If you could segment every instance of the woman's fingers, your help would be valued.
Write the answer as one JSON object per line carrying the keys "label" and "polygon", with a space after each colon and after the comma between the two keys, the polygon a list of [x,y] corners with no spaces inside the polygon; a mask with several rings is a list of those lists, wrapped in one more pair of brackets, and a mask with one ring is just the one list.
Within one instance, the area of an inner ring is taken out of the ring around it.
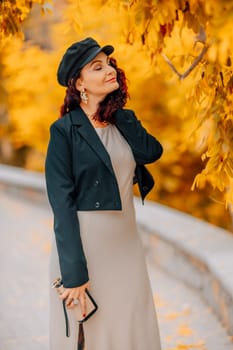
{"label": "woman's fingers", "polygon": [[72,309],[73,308],[77,305],[81,308],[81,312],[84,318],[86,315],[86,297],[85,292],[81,292],[78,298],[76,297],[74,297],[73,293],[70,293],[66,300],[66,305],[68,309]]}
{"label": "woman's fingers", "polygon": [[61,300],[66,300],[66,305],[69,309],[74,307],[79,303],[80,303],[81,311],[84,318],[86,315],[86,296],[85,289],[90,287],[90,282],[88,281],[87,283],[79,287],[71,288],[65,288],[60,291],[59,296]]}
{"label": "woman's fingers", "polygon": [[78,298],[76,297],[70,297],[69,295],[69,299],[68,297],[66,305],[69,309],[75,308],[74,307],[80,303]]}
{"label": "woman's fingers", "polygon": [[86,308],[86,296],[84,291],[83,294],[82,292],[79,298],[79,300],[81,308],[82,316],[85,317],[86,315],[86,311],[87,313]]}
{"label": "woman's fingers", "polygon": [[73,306],[73,298],[67,298],[66,301],[66,307],[68,308],[72,308]]}

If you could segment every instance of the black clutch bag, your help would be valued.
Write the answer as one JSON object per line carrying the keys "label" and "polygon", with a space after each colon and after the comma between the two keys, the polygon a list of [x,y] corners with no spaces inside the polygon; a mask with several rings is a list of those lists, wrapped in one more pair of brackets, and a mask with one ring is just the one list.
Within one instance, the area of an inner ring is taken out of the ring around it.
{"label": "black clutch bag", "polygon": [[[73,309],[75,316],[78,322],[84,322],[86,321],[97,311],[98,307],[94,299],[88,290],[89,289],[85,289],[86,299],[86,314],[84,318],[81,311],[80,303],[77,304]],[[65,289],[63,286],[61,278],[57,278],[53,283],[51,288],[55,288],[57,290],[58,294],[62,294],[63,293]]]}
{"label": "black clutch bag", "polygon": [[[88,290],[89,289],[85,289],[86,299],[86,314],[84,317],[81,311],[81,307],[79,302],[73,309],[72,309],[75,315],[76,319],[79,324],[79,329],[78,346],[78,350],[80,350],[84,349],[84,338],[83,323],[86,321],[97,311],[98,307],[94,299]],[[57,292],[59,295],[63,293],[65,289],[62,282],[61,278],[57,278],[52,284],[52,288],[55,288]],[[65,319],[66,327],[66,336],[68,337],[70,336],[70,332],[69,321],[67,312],[66,307],[66,303],[65,305],[66,299],[61,302],[63,303],[63,307]]]}

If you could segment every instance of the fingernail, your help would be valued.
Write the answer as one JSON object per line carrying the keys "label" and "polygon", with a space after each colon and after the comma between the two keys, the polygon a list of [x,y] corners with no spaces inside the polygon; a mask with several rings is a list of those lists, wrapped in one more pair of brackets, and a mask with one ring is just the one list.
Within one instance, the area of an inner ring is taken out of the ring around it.
{"label": "fingernail", "polygon": [[83,317],[86,317],[86,314],[83,314]]}

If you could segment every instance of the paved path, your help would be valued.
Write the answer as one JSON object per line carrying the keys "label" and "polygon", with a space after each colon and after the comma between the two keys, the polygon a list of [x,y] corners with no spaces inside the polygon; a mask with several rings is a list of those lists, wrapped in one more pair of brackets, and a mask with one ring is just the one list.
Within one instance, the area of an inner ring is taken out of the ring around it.
{"label": "paved path", "polygon": [[[0,191],[0,211],[1,233],[0,258],[0,270],[1,280],[0,295],[2,303],[0,309],[0,350],[48,350],[48,260],[50,248],[50,240],[52,233],[52,220],[51,211],[41,203],[30,201],[18,195]],[[163,350],[182,350],[186,349],[213,350],[233,350],[233,346],[225,331],[211,311],[203,302],[198,295],[180,282],[169,276],[148,262],[148,266],[157,309]]]}

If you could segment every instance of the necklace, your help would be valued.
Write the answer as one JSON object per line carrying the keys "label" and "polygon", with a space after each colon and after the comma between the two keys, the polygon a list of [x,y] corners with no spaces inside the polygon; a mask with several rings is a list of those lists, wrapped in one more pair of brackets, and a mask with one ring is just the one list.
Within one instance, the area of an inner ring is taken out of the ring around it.
{"label": "necklace", "polygon": [[108,125],[109,123],[108,121],[104,120],[105,121],[100,121],[94,118],[95,114],[96,113],[89,113],[85,112],[85,113],[91,122],[95,127],[98,126]]}
{"label": "necklace", "polygon": [[93,120],[94,118],[95,113],[91,113],[91,114],[85,112],[88,118]]}

